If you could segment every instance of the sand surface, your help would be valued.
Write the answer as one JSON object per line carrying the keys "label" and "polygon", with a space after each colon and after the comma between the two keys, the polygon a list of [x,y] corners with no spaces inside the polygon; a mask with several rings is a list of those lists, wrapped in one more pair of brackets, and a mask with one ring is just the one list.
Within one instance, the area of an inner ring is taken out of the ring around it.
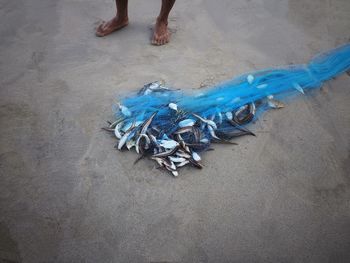
{"label": "sand surface", "polygon": [[185,168],[177,180],[157,169],[153,162],[144,159],[134,166],[135,153],[120,153],[113,148],[115,140],[99,129],[112,115],[111,106],[117,96],[139,89],[143,84],[160,79],[177,88],[194,89],[229,79],[247,71],[288,64],[306,62],[315,54],[347,42],[350,36],[350,0],[207,0],[177,1],[170,19],[172,35],[171,43],[161,47],[150,46],[151,29],[160,6],[159,0],[130,0],[130,26],[106,38],[94,37],[94,28],[99,20],[111,17],[114,12],[113,0],[0,0],[0,262],[307,262],[350,262],[350,77],[345,75],[327,83],[322,89],[295,100],[284,109],[266,113],[252,128],[259,136],[238,139],[239,146],[215,145],[215,150],[204,155],[203,171]]}

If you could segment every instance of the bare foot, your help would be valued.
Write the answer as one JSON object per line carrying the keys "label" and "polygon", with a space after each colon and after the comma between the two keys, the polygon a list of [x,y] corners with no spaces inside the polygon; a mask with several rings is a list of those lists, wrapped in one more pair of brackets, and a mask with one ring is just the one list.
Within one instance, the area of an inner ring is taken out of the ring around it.
{"label": "bare foot", "polygon": [[169,42],[170,40],[170,33],[168,29],[168,25],[167,21],[162,21],[157,19],[157,21],[154,28],[154,31],[151,43],[154,45],[163,45]]}
{"label": "bare foot", "polygon": [[96,36],[101,37],[103,37],[112,33],[128,25],[128,17],[127,17],[123,19],[119,19],[117,16],[112,19],[99,25],[96,30]]}

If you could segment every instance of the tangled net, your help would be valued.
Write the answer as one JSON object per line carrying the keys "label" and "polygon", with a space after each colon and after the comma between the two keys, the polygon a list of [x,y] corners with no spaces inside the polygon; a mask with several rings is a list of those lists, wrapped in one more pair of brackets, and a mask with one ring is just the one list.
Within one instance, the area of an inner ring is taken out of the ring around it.
{"label": "tangled net", "polygon": [[179,90],[171,89],[159,82],[148,83],[138,92],[122,99],[119,104],[115,106],[115,114],[116,120],[103,129],[113,132],[118,141],[116,148],[120,150],[127,149],[135,149],[140,156],[136,161],[144,157],[149,157],[174,176],[178,176],[178,168],[189,165],[202,169],[200,153],[210,149],[211,143],[236,144],[229,140],[237,137],[247,135],[255,136],[256,135],[245,127],[256,118],[258,114],[270,108],[280,108],[284,106],[280,99],[312,89],[321,87],[323,82],[339,75],[350,69],[350,43],[315,57],[307,64],[275,69],[269,69],[246,74],[229,81],[199,92],[186,93]]}

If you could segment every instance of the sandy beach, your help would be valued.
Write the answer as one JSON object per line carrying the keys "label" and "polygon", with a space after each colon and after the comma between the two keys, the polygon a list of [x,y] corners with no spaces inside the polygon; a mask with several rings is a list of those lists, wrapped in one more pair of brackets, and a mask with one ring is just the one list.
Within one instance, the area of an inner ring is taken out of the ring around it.
{"label": "sandy beach", "polygon": [[139,89],[146,83],[162,79],[169,86],[186,90],[198,89],[224,81],[246,72],[284,65],[305,63],[316,54],[349,42],[350,32],[350,0],[229,0],[213,1],[207,0],[177,1],[170,16],[171,43],[159,47],[151,45],[152,28],[160,7],[159,0],[129,1],[129,26],[105,38],[94,37],[94,29],[101,20],[111,18],[115,11],[113,0],[0,0],[0,262],[296,262],[350,262],[350,76],[346,74],[328,82],[322,88],[290,101],[284,109],[268,111],[250,127],[258,136],[237,139],[238,146],[214,145],[215,150],[203,155],[204,170],[185,167],[176,179],[158,168],[154,162],[146,159],[134,164],[136,152],[121,152],[114,149],[115,139],[99,129],[113,119],[112,106],[122,96]]}

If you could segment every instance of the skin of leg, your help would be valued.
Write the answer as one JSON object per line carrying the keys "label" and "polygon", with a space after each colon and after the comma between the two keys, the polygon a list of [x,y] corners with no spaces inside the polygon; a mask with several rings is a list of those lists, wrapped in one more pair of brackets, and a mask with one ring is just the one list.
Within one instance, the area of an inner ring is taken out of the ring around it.
{"label": "skin of leg", "polygon": [[115,17],[110,20],[99,25],[96,30],[96,35],[100,37],[102,37],[110,34],[128,25],[128,0],[116,0],[116,6],[117,12]]}
{"label": "skin of leg", "polygon": [[171,10],[175,2],[175,0],[162,0],[162,4],[159,16],[157,18],[156,25],[155,23],[154,31],[152,39],[152,44],[157,45],[163,45],[169,42],[170,38],[170,33],[168,29],[168,17]]}

